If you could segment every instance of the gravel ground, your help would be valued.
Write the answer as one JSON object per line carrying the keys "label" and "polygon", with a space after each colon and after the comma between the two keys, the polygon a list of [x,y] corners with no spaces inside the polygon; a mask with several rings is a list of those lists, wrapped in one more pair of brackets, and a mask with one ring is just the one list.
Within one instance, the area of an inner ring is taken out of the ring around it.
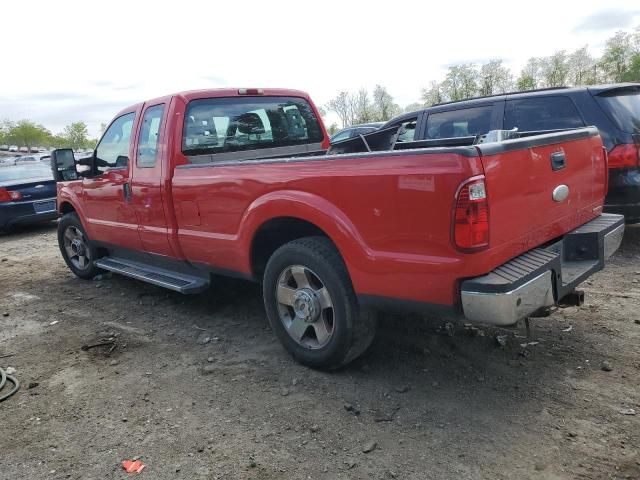
{"label": "gravel ground", "polygon": [[[583,285],[588,295],[584,307],[560,309],[547,318],[534,320],[529,338],[523,327],[507,331],[449,323],[437,318],[385,317],[371,351],[346,369],[332,374],[309,370],[291,361],[269,330],[257,285],[220,279],[208,293],[187,297],[118,276],[87,282],[73,277],[59,256],[54,226],[43,226],[0,237],[0,358],[0,366],[15,368],[23,387],[17,395],[0,404],[0,479],[119,479],[131,476],[122,470],[121,461],[139,457],[146,466],[140,478],[159,479],[595,479],[640,478],[640,228],[628,228],[622,247],[605,270]],[[499,346],[495,335],[505,335],[505,346]],[[82,346],[107,343],[84,351]]]}

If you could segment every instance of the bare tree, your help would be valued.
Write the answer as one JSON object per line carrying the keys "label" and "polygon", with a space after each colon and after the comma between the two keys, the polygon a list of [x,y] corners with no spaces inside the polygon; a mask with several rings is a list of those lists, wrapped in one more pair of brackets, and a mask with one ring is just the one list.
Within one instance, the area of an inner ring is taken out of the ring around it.
{"label": "bare tree", "polygon": [[375,113],[373,110],[373,106],[370,101],[368,92],[365,88],[361,88],[358,92],[354,97],[354,101],[353,103],[354,107],[353,116],[354,123],[365,123],[370,122],[374,120]]}
{"label": "bare tree", "polygon": [[503,66],[502,60],[494,59],[481,67],[480,74],[480,88],[479,92],[481,96],[486,96],[495,94],[504,93],[512,89],[513,77],[509,69]]}
{"label": "bare tree", "polygon": [[334,98],[328,102],[326,106],[327,110],[335,112],[338,116],[341,122],[343,128],[351,124],[351,101],[349,93],[345,91],[342,91]]}

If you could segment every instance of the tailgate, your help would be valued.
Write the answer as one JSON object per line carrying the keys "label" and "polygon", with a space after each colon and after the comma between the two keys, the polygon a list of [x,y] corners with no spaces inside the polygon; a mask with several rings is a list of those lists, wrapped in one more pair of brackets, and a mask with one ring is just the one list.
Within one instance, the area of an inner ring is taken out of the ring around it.
{"label": "tailgate", "polygon": [[511,251],[520,253],[563,235],[599,215],[601,211],[606,190],[606,162],[601,140],[596,127],[579,129],[478,145],[484,170],[490,211],[490,241],[493,248],[511,242]]}

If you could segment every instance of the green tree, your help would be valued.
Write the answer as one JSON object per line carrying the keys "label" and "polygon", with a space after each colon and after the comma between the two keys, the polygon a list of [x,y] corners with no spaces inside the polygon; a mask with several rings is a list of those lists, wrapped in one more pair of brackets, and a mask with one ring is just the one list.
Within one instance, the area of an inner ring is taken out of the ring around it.
{"label": "green tree", "polygon": [[561,50],[548,57],[542,59],[541,69],[545,87],[559,87],[568,85],[569,69],[568,57],[565,50]]}
{"label": "green tree", "polygon": [[429,88],[423,88],[422,91],[421,98],[425,106],[427,107],[444,102],[446,99],[444,95],[444,91],[442,83],[435,81],[431,81]]}
{"label": "green tree", "polygon": [[78,121],[66,126],[62,135],[67,141],[70,148],[77,149],[82,148],[86,148],[88,141],[88,133],[87,126],[83,121]]}
{"label": "green tree", "polygon": [[478,85],[479,73],[473,64],[463,64],[449,67],[443,86],[445,94],[450,100],[455,101],[471,98],[477,95],[479,90]]}
{"label": "green tree", "polygon": [[32,148],[44,144],[50,135],[50,132],[41,125],[35,123],[29,120],[21,120],[14,124],[9,123],[7,138],[9,142],[22,147]]}
{"label": "green tree", "polygon": [[331,135],[335,134],[338,130],[338,126],[337,123],[333,122],[334,123],[331,123],[327,129],[327,132]]}
{"label": "green tree", "polygon": [[589,54],[587,45],[570,54],[568,58],[568,64],[569,76],[568,83],[575,86],[582,85],[591,85],[597,83],[596,66],[594,58]]}
{"label": "green tree", "polygon": [[628,32],[618,31],[615,35],[607,40],[603,54],[599,62],[607,81],[618,82],[624,81],[627,75],[629,68],[632,64],[634,36]]}
{"label": "green tree", "polygon": [[0,122],[0,144],[6,144],[10,143],[10,140],[9,133],[12,127],[12,122],[8,120],[3,120],[5,121]]}
{"label": "green tree", "polygon": [[423,109],[425,105],[419,102],[415,102],[405,106],[403,110],[404,113],[408,113],[418,111]]}
{"label": "green tree", "polygon": [[380,85],[376,85],[373,94],[373,106],[375,110],[375,119],[378,121],[387,121],[400,112],[400,107],[392,100],[394,100],[386,88]]}
{"label": "green tree", "polygon": [[541,86],[541,59],[536,57],[530,57],[521,71],[520,75],[516,81],[516,90],[521,91],[532,90]]}
{"label": "green tree", "polygon": [[513,76],[508,68],[504,67],[501,59],[494,59],[481,66],[480,73],[480,87],[479,92],[481,96],[485,96],[504,93],[512,89],[513,80]]}

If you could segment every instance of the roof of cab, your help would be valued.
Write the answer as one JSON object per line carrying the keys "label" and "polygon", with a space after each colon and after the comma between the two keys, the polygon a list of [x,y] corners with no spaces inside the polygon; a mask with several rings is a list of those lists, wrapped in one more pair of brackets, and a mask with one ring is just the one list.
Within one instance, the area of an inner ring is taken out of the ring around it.
{"label": "roof of cab", "polygon": [[[227,88],[205,89],[184,91],[147,100],[127,107],[118,112],[115,118],[130,112],[137,111],[143,104],[152,104],[161,103],[168,100],[173,97],[178,97],[182,99],[186,102],[197,99],[208,98],[237,97],[249,97],[254,96],[258,97],[269,96],[286,96],[301,97],[310,100],[310,96],[305,92],[293,89],[267,88],[250,87],[246,88],[241,87],[237,88]],[[241,94],[239,90],[259,90],[263,92],[257,95],[249,94]]]}

